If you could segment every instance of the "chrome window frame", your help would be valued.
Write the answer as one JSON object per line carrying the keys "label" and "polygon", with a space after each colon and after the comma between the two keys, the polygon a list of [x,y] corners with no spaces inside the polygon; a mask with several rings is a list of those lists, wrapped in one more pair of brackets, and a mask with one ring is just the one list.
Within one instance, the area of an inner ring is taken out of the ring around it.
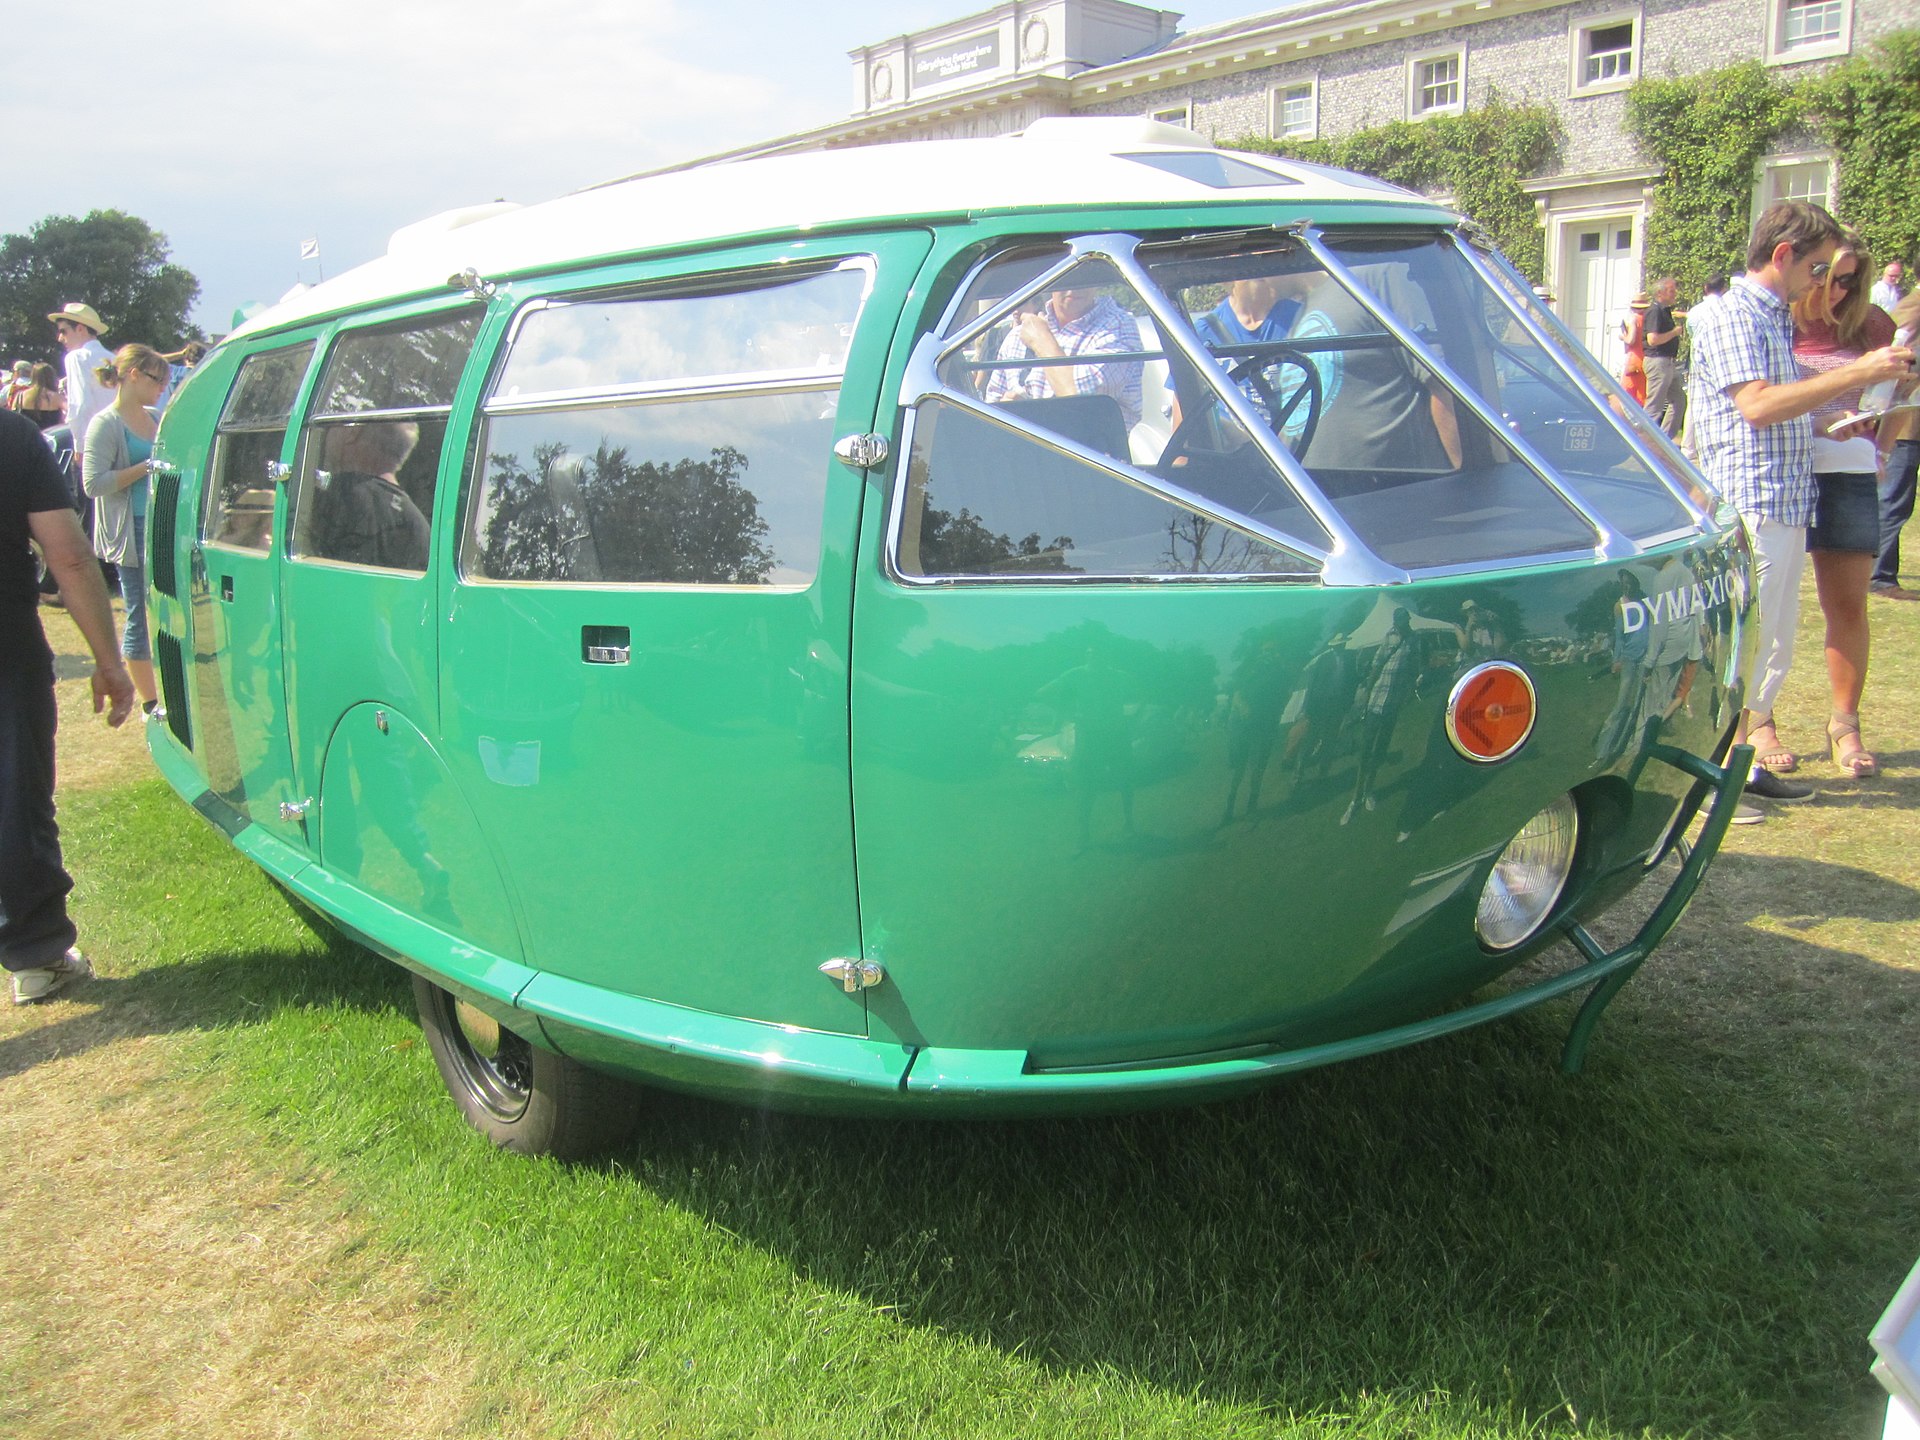
{"label": "chrome window frame", "polygon": [[[877,282],[877,256],[869,252],[856,252],[818,260],[755,264],[734,270],[682,274],[562,295],[538,295],[517,308],[497,349],[480,408],[481,416],[563,408],[590,408],[600,403],[765,391],[773,387],[828,388],[842,384],[846,368],[795,367],[684,376],[668,381],[632,381],[500,397],[495,393],[504,376],[506,364],[529,321],[537,314],[580,304],[694,298],[701,294],[726,294],[752,287],[755,281],[796,280],[849,270],[862,271],[864,279],[852,323],[857,329]],[[692,294],[682,294],[704,280],[715,283]]]}
{"label": "chrome window frame", "polygon": [[[314,376],[314,361],[321,351],[320,336],[312,336],[273,348],[263,348],[245,357],[240,363],[211,437],[203,491],[195,519],[197,543],[237,555],[272,556],[281,548],[275,526],[269,523],[266,546],[258,548],[221,540],[209,533],[208,507],[213,497],[221,492],[221,463],[224,458],[226,437],[231,435],[280,433],[284,452],[286,434],[294,430],[293,417],[300,408],[300,397]],[[240,394],[248,368],[258,362],[287,355],[304,347],[309,352],[288,401],[286,412],[276,421],[250,421],[243,423],[227,423],[226,414]],[[277,495],[281,488],[270,475],[263,478]]]}
{"label": "chrome window frame", "polygon": [[[507,361],[531,316],[577,304],[679,298],[736,293],[763,281],[799,279],[857,269],[865,275],[851,323],[857,333],[877,283],[878,255],[869,251],[854,251],[817,260],[759,262],[729,270],[686,272],[560,294],[534,296],[516,307],[491,361],[470,444],[470,460],[458,506],[459,537],[454,560],[454,583],[479,587],[661,593],[761,595],[805,593],[819,582],[819,563],[804,583],[744,585],[671,581],[620,581],[501,578],[474,573],[468,562],[472,523],[484,479],[487,428],[494,419],[529,414],[632,408],[689,401],[839,392],[846,369],[793,369],[692,376],[665,382],[636,382],[582,387],[495,398]],[[831,454],[820,457],[824,468]]]}
{"label": "chrome window frame", "polygon": [[[381,318],[370,323],[340,326],[327,342],[324,360],[313,380],[308,412],[299,426],[299,446],[287,479],[287,534],[283,559],[291,563],[420,580],[432,574],[433,513],[425,512],[430,535],[428,564],[419,570],[363,564],[296,550],[293,541],[302,521],[311,437],[331,426],[399,421],[445,421],[450,434],[459,390],[484,336],[488,311],[485,303],[467,297],[452,305]],[[359,336],[432,328],[468,313],[475,319],[473,336],[446,403],[355,411],[319,409],[330,371],[343,348]],[[443,450],[437,465],[443,469],[446,458]]]}
{"label": "chrome window frame", "polygon": [[[1519,270],[1472,226],[1463,223],[1445,236],[1470,267],[1477,271],[1507,309],[1548,353],[1577,350],[1582,344],[1546,306],[1529,306],[1518,297],[1531,294],[1531,287]],[[1696,533],[1714,528],[1715,516],[1699,504],[1688,490],[1674,481],[1671,472],[1675,466],[1694,477],[1703,493],[1713,495],[1711,487],[1666,435],[1650,424],[1647,434],[1624,417],[1615,427],[1649,471],[1679,502],[1694,523]],[[1604,416],[1617,403],[1631,402],[1623,389],[1614,397],[1599,389],[1579,365],[1568,365],[1562,370]],[[1686,532],[1651,538],[1635,543],[1642,552]],[[1662,451],[1670,463],[1661,464]]]}
{"label": "chrome window frame", "polygon": [[[1341,288],[1434,375],[1456,401],[1466,406],[1595,537],[1592,547],[1408,569],[1388,563],[1361,540],[1305,468],[1265,425],[1240,387],[1218,385],[1212,355],[1139,258],[1139,250],[1186,244],[1204,232],[1172,241],[1150,241],[1122,232],[1067,237],[1059,259],[969,322],[960,312],[979,274],[1026,242],[1014,241],[975,262],[957,287],[934,329],[916,341],[899,394],[904,429],[881,556],[889,578],[905,586],[1280,582],[1352,587],[1497,573],[1563,563],[1624,560],[1713,529],[1716,521],[1672,475],[1693,470],[1669,441],[1660,445],[1611,412],[1613,402],[1578,365],[1558,359],[1558,371],[1584,395],[1692,522],[1640,540],[1619,530],[1438,354],[1376,300],[1331,247],[1347,232],[1375,238],[1399,233],[1451,246],[1549,356],[1578,347],[1570,332],[1551,330],[1515,298],[1525,279],[1467,223],[1321,228],[1303,220],[1290,225],[1222,232],[1220,238],[1257,237],[1302,244]],[[1050,436],[945,383],[939,372],[948,359],[1058,280],[1068,269],[1087,259],[1103,259],[1136,290],[1159,331],[1162,353],[1178,353],[1191,364],[1334,543],[1325,547],[1232,512],[1197,494],[1064,437]],[[921,406],[934,398],[1104,474],[1319,567],[1319,574],[1090,576],[1045,574],[921,576],[903,572],[899,558],[908,495],[909,467]]]}
{"label": "chrome window frame", "polygon": [[[1135,289],[1159,331],[1163,351],[1174,349],[1204,374],[1218,369],[1210,355],[1134,255],[1144,241],[1131,234],[1104,233],[1070,237],[1061,258],[971,321],[955,328],[973,281],[1017,244],[983,257],[969,271],[945,309],[939,325],[916,342],[908,361],[898,402],[905,413],[900,462],[896,466],[882,557],[888,574],[896,582],[917,588],[962,585],[1115,585],[1255,582],[1293,584],[1324,580],[1330,566],[1339,567],[1357,544],[1336,515],[1329,525],[1330,504],[1307,482],[1315,499],[1309,501],[1292,474],[1282,471],[1292,489],[1336,542],[1330,550],[1235,513],[1198,494],[1130,467],[1071,439],[1047,434],[947,385],[939,372],[947,360],[1085,259],[1105,260]],[[930,576],[907,574],[898,563],[907,502],[910,463],[921,405],[934,398],[1061,455],[1066,455],[1121,483],[1195,513],[1230,530],[1302,560],[1310,569],[1300,573],[1239,572],[1216,574],[1066,575],[1045,574]],[[1228,387],[1230,412],[1257,442],[1264,427],[1239,387]],[[1384,580],[1405,579],[1405,572],[1394,570]],[[1261,449],[1271,460],[1278,441]],[[1076,357],[1064,357],[1059,363],[1080,363]],[[1380,578],[1348,583],[1385,583]]]}

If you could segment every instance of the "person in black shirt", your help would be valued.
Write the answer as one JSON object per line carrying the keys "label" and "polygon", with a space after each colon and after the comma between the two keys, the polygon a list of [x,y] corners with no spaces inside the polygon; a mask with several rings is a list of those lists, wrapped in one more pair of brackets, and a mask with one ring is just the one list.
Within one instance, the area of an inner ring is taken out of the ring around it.
{"label": "person in black shirt", "polygon": [[53,657],[38,614],[37,578],[29,540],[38,545],[95,660],[92,684],[95,711],[107,710],[109,725],[121,726],[132,712],[135,688],[122,658],[105,584],[52,453],[33,423],[17,413],[0,412],[0,963],[10,974],[15,1004],[44,1000],[91,974],[91,965],[74,946],[78,936],[65,904],[74,882],[64,868],[53,804],[56,712]]}
{"label": "person in black shirt", "polygon": [[1685,323],[1685,312],[1672,309],[1679,295],[1677,281],[1670,276],[1658,280],[1646,319],[1645,350],[1645,369],[1647,388],[1646,410],[1669,436],[1679,436],[1684,425],[1686,401],[1678,360],[1681,328]]}

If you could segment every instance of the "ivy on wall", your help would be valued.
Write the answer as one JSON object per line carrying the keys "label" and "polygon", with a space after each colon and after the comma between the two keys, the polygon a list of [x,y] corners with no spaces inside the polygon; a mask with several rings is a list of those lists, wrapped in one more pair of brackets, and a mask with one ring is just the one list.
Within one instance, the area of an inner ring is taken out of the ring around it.
{"label": "ivy on wall", "polygon": [[1716,71],[1672,79],[1641,79],[1627,92],[1626,129],[1665,170],[1655,187],[1644,252],[1645,277],[1677,276],[1682,294],[1699,295],[1708,276],[1743,270],[1756,168],[1776,137],[1801,123],[1805,111],[1793,90],[1757,60]]}
{"label": "ivy on wall", "polygon": [[1679,276],[1683,294],[1696,294],[1708,275],[1742,269],[1749,230],[1756,165],[1776,142],[1798,130],[1836,154],[1838,217],[1863,233],[1877,266],[1889,258],[1915,259],[1920,252],[1920,31],[1904,31],[1883,39],[1870,50],[1818,75],[1791,84],[1755,61],[1685,79],[1641,80],[1627,93],[1627,126],[1641,146],[1665,167],[1649,220],[1645,274]]}
{"label": "ivy on wall", "polygon": [[1805,83],[1801,92],[1807,112],[1838,156],[1838,215],[1861,232],[1874,258],[1875,268],[1896,257],[1911,266],[1920,259],[1920,31],[1905,31],[1886,38],[1868,56],[1857,57]]}
{"label": "ivy on wall", "polygon": [[[1698,296],[1707,277],[1743,268],[1758,163],[1783,139],[1799,132],[1837,155],[1838,215],[1865,236],[1877,267],[1889,258],[1920,262],[1920,29],[1884,37],[1871,50],[1797,83],[1755,60],[1707,73],[1671,79],[1639,79],[1627,93],[1626,126],[1646,154],[1663,166],[1646,229],[1645,275],[1676,275],[1683,294]],[[1555,112],[1547,106],[1507,102],[1496,95],[1481,109],[1417,122],[1395,122],[1337,138],[1302,141],[1251,136],[1221,141],[1222,146],[1337,166],[1427,193],[1449,192],[1458,208],[1485,227],[1519,268],[1537,283],[1544,272],[1544,238],[1533,199],[1521,186],[1557,158],[1561,136]]]}
{"label": "ivy on wall", "polygon": [[1400,121],[1329,140],[1290,140],[1253,136],[1220,140],[1222,147],[1283,156],[1360,172],[1415,191],[1450,193],[1457,208],[1485,228],[1513,263],[1536,284],[1544,273],[1544,239],[1533,198],[1521,187],[1524,180],[1541,172],[1558,154],[1560,131],[1555,111],[1543,105],[1509,103],[1494,95],[1481,109],[1414,122]]}

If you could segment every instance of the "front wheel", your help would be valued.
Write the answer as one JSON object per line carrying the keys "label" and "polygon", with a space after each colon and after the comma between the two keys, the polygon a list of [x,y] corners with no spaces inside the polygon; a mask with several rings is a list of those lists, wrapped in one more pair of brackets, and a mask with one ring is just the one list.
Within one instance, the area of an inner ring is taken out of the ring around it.
{"label": "front wheel", "polygon": [[467,1121],[497,1145],[519,1153],[573,1159],[602,1154],[629,1136],[638,1118],[638,1098],[633,1088],[540,1047],[418,974],[413,985],[422,1028],[443,1081]]}

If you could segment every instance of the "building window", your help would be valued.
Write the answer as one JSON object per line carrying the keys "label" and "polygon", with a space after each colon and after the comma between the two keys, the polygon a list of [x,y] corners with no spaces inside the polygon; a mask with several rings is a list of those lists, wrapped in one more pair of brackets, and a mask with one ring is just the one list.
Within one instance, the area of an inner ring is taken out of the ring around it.
{"label": "building window", "polygon": [[1150,112],[1150,117],[1153,121],[1185,128],[1191,128],[1191,104],[1183,104],[1156,109]]}
{"label": "building window", "polygon": [[1832,185],[1833,169],[1831,158],[1817,155],[1797,154],[1776,157],[1762,162],[1754,194],[1754,212],[1756,216],[1768,206],[1783,200],[1804,201],[1830,208],[1833,203]]}
{"label": "building window", "polygon": [[1789,63],[1849,53],[1853,0],[1769,0],[1768,9],[1768,63]]}
{"label": "building window", "polygon": [[1572,31],[1572,92],[1576,94],[1599,93],[1625,88],[1633,79],[1639,68],[1640,17],[1636,11],[1592,17]]}
{"label": "building window", "polygon": [[1419,57],[1409,62],[1409,93],[1408,112],[1411,119],[1440,114],[1457,114],[1463,110],[1464,52],[1455,51],[1444,54]]}
{"label": "building window", "polygon": [[1312,139],[1317,131],[1315,84],[1308,83],[1277,87],[1273,90],[1270,132],[1276,138]]}

